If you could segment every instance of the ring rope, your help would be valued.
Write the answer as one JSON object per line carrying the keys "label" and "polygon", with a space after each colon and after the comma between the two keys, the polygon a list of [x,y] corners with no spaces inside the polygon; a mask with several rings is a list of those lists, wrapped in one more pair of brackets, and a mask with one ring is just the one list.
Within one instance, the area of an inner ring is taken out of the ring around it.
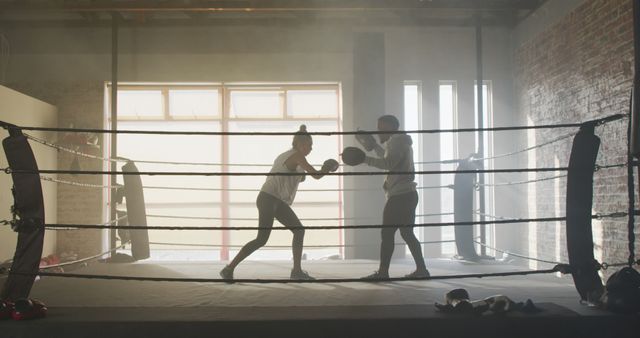
{"label": "ring rope", "polygon": [[[199,162],[184,162],[168,161],[146,160],[132,160],[120,157],[110,158],[89,154],[53,143],[26,133],[23,134],[28,138],[33,141],[52,148],[79,156],[87,158],[99,160],[105,162],[119,162],[132,161],[136,163],[156,164],[179,165],[214,166],[220,166],[257,167],[271,167],[273,164],[251,164],[229,163]],[[474,158],[475,161],[491,160],[506,157],[533,150],[568,138],[577,134],[576,131],[540,144],[532,146],[519,150],[494,156],[479,158]],[[421,161],[415,162],[416,165],[431,164],[456,164],[466,159],[450,159],[448,160]]]}
{"label": "ring rope", "polygon": [[[120,221],[129,218],[125,215],[104,223],[99,224],[99,226],[108,226],[113,225]],[[51,230],[55,231],[59,231],[70,230],[68,231],[75,230],[79,230],[79,228],[71,227],[58,227],[54,229],[48,229]],[[45,223],[45,227],[46,229],[46,225]],[[2,223],[4,222],[3,220]]]}
{"label": "ring rope", "polygon": [[[198,162],[184,162],[166,161],[144,160],[131,160],[126,158],[118,157],[110,158],[89,154],[62,146],[31,135],[27,133],[23,133],[27,138],[33,141],[52,148],[86,158],[98,160],[105,162],[124,162],[131,161],[136,163],[157,164],[180,165],[209,166],[235,166],[258,167],[271,167],[273,164],[250,164],[230,163]],[[321,164],[317,164],[314,166],[321,166]]]}
{"label": "ring rope", "polygon": [[[527,218],[509,219],[502,219],[478,221],[438,222],[392,225],[349,225],[327,226],[307,226],[300,229],[306,230],[325,230],[348,229],[379,229],[392,227],[396,228],[417,227],[467,226],[495,224],[508,224],[525,223],[566,221],[566,216],[558,217]],[[133,225],[121,226],[117,225],[73,224],[57,224],[45,224],[44,226],[51,229],[62,228],[91,229],[117,229],[140,230],[190,230],[203,231],[226,230],[237,230],[241,231],[264,229],[256,226],[247,227],[233,226],[235,227],[217,226],[147,226]],[[608,214],[602,214],[592,215],[592,218],[622,217],[626,217],[626,212],[615,212]],[[275,227],[271,230],[290,230],[289,228],[283,227]]]}
{"label": "ring rope", "polygon": [[630,262],[608,263],[604,262],[599,264],[599,268],[603,270],[606,270],[611,267],[625,267],[629,266],[630,267],[634,265],[640,265],[640,259]]}
{"label": "ring rope", "polygon": [[[245,245],[234,245],[212,244],[204,244],[182,243],[160,242],[149,242],[149,244],[154,245],[178,246],[199,247],[210,247],[217,248],[221,247],[232,248],[241,248]],[[366,247],[375,246],[378,244],[330,244],[326,245],[304,245],[304,248],[337,248],[362,247]],[[262,249],[264,248],[269,249],[291,249],[291,245],[266,245],[260,248]],[[454,243],[456,240],[441,240],[439,241],[424,241],[418,242],[421,244],[431,244]],[[393,245],[402,245],[407,244],[403,242],[398,242]]]}
{"label": "ring rope", "polygon": [[603,169],[620,168],[627,167],[628,165],[628,163],[618,163],[616,164],[600,165],[596,164],[595,169],[596,172],[601,170]]}
{"label": "ring rope", "polygon": [[[226,189],[222,188],[211,188],[189,187],[179,187],[157,186],[143,186],[143,189],[166,190],[176,190],[199,191],[220,191],[243,192],[259,192],[261,189],[237,188],[236,189],[230,188]],[[40,180],[69,185],[83,187],[102,189],[121,189],[125,187],[121,185],[112,187],[107,185],[91,184],[77,182],[73,181],[63,180],[41,175]],[[362,189],[350,188],[340,188],[336,189],[299,189],[298,192],[325,192],[348,191],[379,191],[381,188],[366,188]],[[453,185],[441,185],[437,186],[419,186],[415,188],[419,190],[441,189],[448,188],[453,189]]]}
{"label": "ring rope", "polygon": [[[294,172],[192,172],[158,171],[143,171],[137,172],[121,171],[99,170],[67,170],[45,169],[34,170],[24,169],[15,169],[7,167],[1,169],[4,173],[9,174],[15,173],[20,174],[50,174],[91,175],[130,175],[153,176],[294,176],[307,175]],[[540,167],[536,168],[514,168],[492,169],[456,170],[403,171],[333,172],[322,173],[326,176],[370,176],[393,175],[411,175],[462,174],[505,173],[544,172],[549,172],[568,171],[569,167]],[[625,167],[627,163],[621,164],[597,165],[595,171],[603,169]]]}
{"label": "ring rope", "polygon": [[[214,188],[188,187],[151,186],[143,186],[144,189],[157,190],[174,190],[197,191],[221,191],[244,192],[256,192],[261,191],[258,189],[246,189],[238,188],[234,189]],[[68,185],[83,187],[102,189],[120,189],[124,187],[120,185],[113,187],[107,185],[91,184],[58,179],[46,176],[41,176],[40,179],[46,181]],[[530,180],[514,181],[498,183],[494,183],[476,184],[476,188],[481,186],[488,187],[507,186],[533,183],[567,177],[567,175],[557,175],[555,176]],[[322,192],[345,191],[379,191],[379,188],[362,189],[348,188],[343,188],[341,189],[299,189],[298,192]],[[420,186],[415,188],[419,190],[446,189],[445,188],[453,189],[455,185]]]}
{"label": "ring rope", "polygon": [[46,176],[41,175],[40,178],[43,181],[45,181],[67,185],[82,187],[101,189],[120,189],[125,187],[121,185],[115,186],[110,186],[97,184],[93,184],[77,182],[72,181],[62,180]]}
{"label": "ring rope", "polygon": [[[186,187],[152,186],[143,186],[144,189],[163,190],[175,190],[198,191],[221,191],[244,192],[256,192],[261,191],[258,189],[246,189],[238,188],[234,189],[214,188]],[[40,176],[40,180],[75,186],[103,189],[120,189],[124,187],[120,185],[113,187],[107,185],[91,184],[58,179],[46,176]],[[567,177],[567,175],[556,175],[549,177],[529,180],[513,181],[497,183],[490,183],[480,184],[476,183],[476,187],[492,187],[517,185],[533,183]],[[300,189],[297,191],[312,192],[354,191],[378,191],[379,188],[362,189],[350,188],[343,188],[341,189]],[[448,185],[424,186],[417,186],[416,189],[421,190],[442,189],[446,188],[453,189],[454,185]],[[598,168],[610,168],[624,166],[624,164],[615,164],[617,165],[605,166],[598,166]]]}
{"label": "ring rope", "polygon": [[[46,224],[45,226],[50,230],[67,230],[90,229],[108,229],[119,228],[133,230],[235,230],[257,230],[261,228],[257,227],[181,227],[157,226],[132,226],[124,225],[122,226],[106,227],[107,225],[112,224],[119,220],[126,218],[126,216],[122,216],[115,221],[96,225],[86,224],[73,224],[66,226],[63,224]],[[523,219],[519,218],[514,219],[477,212],[475,214],[482,214],[486,217],[500,221],[498,222],[485,221],[465,222],[431,223],[418,223],[410,226],[418,226],[428,227],[439,226],[480,225],[485,224],[524,223]],[[384,225],[341,225],[343,226],[311,227],[305,227],[305,229],[349,229],[361,227],[364,228],[384,228]],[[623,211],[622,212],[598,213],[591,216],[594,219],[617,218],[627,217],[628,213]],[[188,218],[181,216],[175,216],[167,217],[163,214],[162,217],[170,218],[203,219],[208,219],[224,220],[222,219],[255,221],[257,218],[215,218],[191,216],[187,216]],[[552,218],[554,219],[544,218],[524,219],[530,222],[541,222],[562,221],[567,219],[562,217]],[[419,217],[445,215],[453,215],[453,213],[440,213],[438,214],[427,214],[415,215]],[[350,218],[319,219],[308,218],[300,220],[333,220],[352,219]],[[0,222],[7,225],[11,222],[5,220]],[[287,228],[274,228],[277,230],[287,230]],[[162,215],[146,215],[150,217],[154,216],[159,217]]]}
{"label": "ring rope", "polygon": [[[521,218],[513,219],[499,219],[478,221],[438,222],[393,225],[349,225],[327,226],[307,226],[300,229],[306,230],[325,230],[348,229],[379,229],[392,227],[396,228],[417,227],[467,226],[497,224],[508,224],[525,223],[566,221],[566,216],[564,217]],[[70,230],[85,229],[116,229],[139,230],[192,230],[199,231],[232,230],[244,231],[253,230],[259,230],[264,228],[254,226],[248,227],[242,227],[236,226],[232,227],[222,226],[164,226],[116,225],[108,224],[114,221],[108,223],[98,224],[43,224],[46,229],[66,229]],[[597,214],[591,216],[595,219],[626,217],[627,212],[614,212],[607,214]],[[290,230],[289,228],[283,227],[275,227],[271,230]],[[7,220],[0,221],[4,225],[9,225],[11,222]],[[126,217],[125,215],[119,219]]]}
{"label": "ring rope", "polygon": [[[349,229],[379,229],[392,227],[396,228],[415,227],[430,227],[453,226],[466,226],[496,224],[526,223],[537,222],[548,222],[565,221],[567,217],[548,217],[544,218],[509,219],[503,220],[468,221],[450,222],[438,222],[410,224],[392,225],[348,225],[326,226],[306,226],[300,229],[309,230],[326,230]],[[248,227],[233,226],[235,227],[217,226],[149,226],[129,225],[125,226],[111,225],[77,224],[45,224],[45,227],[52,229],[61,228],[90,229],[117,229],[140,230],[188,230],[203,231],[226,230],[252,231],[264,228],[254,226]],[[290,231],[290,229],[285,227],[275,227],[271,230],[285,230]]]}
{"label": "ring rope", "polygon": [[[413,278],[404,277],[375,280],[364,280],[360,278],[327,278],[311,280],[283,279],[233,279],[233,283],[242,283],[269,284],[279,283],[283,284],[292,283],[345,283],[362,282],[369,283],[413,281],[440,280],[474,278],[496,277],[519,276],[560,272],[563,267],[557,266],[551,269],[502,272],[490,273],[462,274],[445,275]],[[111,275],[98,275],[84,274],[43,272],[35,273],[15,272],[11,271],[9,274],[28,276],[39,276],[69,278],[95,279],[112,280],[142,281],[165,282],[185,282],[208,283],[228,283],[231,281],[226,279],[196,278],[154,277],[125,276]]]}
{"label": "ring rope", "polygon": [[92,261],[101,257],[105,255],[116,251],[125,247],[126,244],[123,244],[119,246],[107,251],[88,257],[72,261],[56,264],[40,267],[40,269],[49,269],[67,266],[74,265],[87,262]]}
{"label": "ring rope", "polygon": [[[146,214],[147,217],[152,218],[179,219],[209,220],[225,220],[248,221],[257,221],[260,220],[256,217],[251,218],[233,217],[215,217],[197,216],[175,215],[153,214]],[[325,218],[300,218],[301,221],[331,221],[352,220],[373,219],[377,219],[377,217],[362,218],[350,217],[338,217],[332,218],[329,217]],[[439,216],[452,215],[455,213],[449,212],[445,213],[416,214],[415,217],[432,217]]]}
{"label": "ring rope", "polygon": [[[615,114],[583,123],[574,123],[554,124],[527,126],[494,127],[472,128],[444,129],[411,130],[407,131],[343,131],[321,132],[308,132],[309,135],[327,136],[340,135],[362,135],[367,134],[371,135],[388,134],[424,134],[447,133],[511,131],[518,130],[545,129],[570,128],[575,128],[580,127],[587,123],[599,125],[626,118],[627,114]],[[116,130],[92,128],[66,128],[19,126],[11,124],[4,121],[0,121],[0,125],[5,129],[40,131],[67,132],[86,133],[119,134],[141,134],[164,135],[190,135],[213,136],[294,136],[299,132],[228,132],[182,131],[137,130]]]}
{"label": "ring rope", "polygon": [[112,224],[116,224],[118,222],[128,218],[127,215],[123,215],[125,216],[121,216],[115,219],[105,223],[102,223],[106,225]]}
{"label": "ring rope", "polygon": [[[571,132],[571,133],[558,137],[549,141],[545,142],[525,148],[519,150],[501,154],[490,156],[484,157],[472,158],[473,161],[483,161],[492,160],[515,155],[537,149],[560,141],[571,137],[576,135],[578,132]],[[457,158],[459,159],[438,160],[428,161],[423,161],[415,162],[415,164],[455,164],[469,159],[463,159]]]}
{"label": "ring rope", "polygon": [[474,214],[486,217],[493,219],[500,220],[504,220],[509,219],[506,217],[498,216],[485,213],[479,211],[475,211]]}
{"label": "ring rope", "polygon": [[[35,170],[21,169],[15,169],[7,167],[0,169],[7,174],[59,174],[82,175],[129,175],[158,176],[299,176],[304,174],[289,172],[263,172],[259,173],[243,172],[186,172],[164,171],[142,171],[138,172],[118,171],[96,170],[66,170],[44,169]],[[447,174],[470,174],[493,173],[545,172],[568,171],[568,167],[542,167],[540,168],[519,168],[497,169],[457,170],[406,171],[338,172],[322,173],[326,176],[364,176],[397,175],[413,175],[420,174],[424,175]],[[601,168],[607,168],[606,166]]]}
{"label": "ring rope", "polygon": [[[206,191],[221,191],[244,192],[259,192],[261,189],[249,188],[244,189],[240,188],[233,189],[233,188],[228,189],[220,188],[209,188],[187,187],[178,187],[156,186],[143,186],[144,189],[169,190],[183,190]],[[380,191],[379,187],[375,188],[364,188],[360,189],[356,188],[349,188],[327,189],[298,189],[297,192],[326,192],[345,191],[349,192],[354,191]],[[446,188],[453,189],[454,185],[437,185],[433,186],[419,186],[415,189],[421,190],[444,189]]]}
{"label": "ring rope", "polygon": [[[623,218],[628,216],[628,212],[624,211],[614,211],[616,212],[598,213],[592,215],[592,219],[596,219],[617,218]],[[482,216],[494,219],[503,220],[514,219],[502,216],[498,216],[481,212],[477,210],[474,213]]]}
{"label": "ring rope", "polygon": [[494,247],[488,245],[479,241],[475,241],[473,242],[484,247],[491,250],[512,256],[525,259],[528,260],[551,264],[556,265],[568,265],[565,263],[558,262],[536,258],[515,253],[505,250],[498,249]]}
{"label": "ring rope", "polygon": [[568,176],[565,174],[563,175],[558,175],[542,178],[529,180],[515,181],[496,183],[486,183],[482,184],[476,183],[476,187],[492,187],[505,186],[516,185],[534,183],[550,180],[562,178],[564,178]]}
{"label": "ring rope", "polygon": [[492,160],[501,158],[527,152],[533,150],[567,139],[577,134],[577,132],[572,132],[567,134],[548,141],[519,150],[511,152],[491,156],[476,158],[472,159],[476,161],[481,161]]}

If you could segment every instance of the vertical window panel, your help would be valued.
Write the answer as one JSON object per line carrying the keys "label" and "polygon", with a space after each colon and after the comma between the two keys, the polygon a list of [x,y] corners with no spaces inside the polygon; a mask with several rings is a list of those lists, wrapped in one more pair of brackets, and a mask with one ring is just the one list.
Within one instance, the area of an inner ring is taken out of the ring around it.
{"label": "vertical window panel", "polygon": [[[478,88],[476,83],[474,86],[474,115],[476,128],[488,128],[493,126],[493,118],[491,85],[491,81],[484,81],[482,88],[482,102],[483,104],[482,125],[480,125],[478,110]],[[485,213],[491,215],[495,215],[494,195],[494,191],[493,187],[484,187],[485,207]],[[483,132],[483,150],[483,157],[489,157],[493,155],[493,132]],[[494,225],[486,225],[485,227],[487,236],[486,240],[488,245],[492,245],[493,241]],[[483,175],[485,184],[490,184],[494,182],[494,174],[487,173],[479,175]],[[484,161],[485,169],[493,169],[493,161]],[[475,138],[477,147],[479,147],[480,133],[476,133]],[[477,191],[475,198],[479,202],[480,191]],[[475,226],[476,232],[480,232],[480,226]],[[475,205],[479,210],[479,203]]]}
{"label": "vertical window panel", "polygon": [[[419,83],[415,82],[407,82],[404,86],[404,130],[418,130],[422,129],[421,113],[421,87]],[[422,153],[422,136],[419,134],[410,134],[413,141],[413,158],[415,165],[415,170],[418,171],[423,170],[422,165],[418,164]],[[423,228],[415,227],[414,232],[421,241],[424,237],[422,233]],[[416,181],[418,186],[424,186],[424,180],[422,175],[416,175]],[[416,212],[419,215],[424,213],[423,203],[419,203]],[[418,189],[419,201],[424,201],[423,196],[423,191]],[[424,217],[416,217],[416,222],[420,223],[424,222]],[[409,247],[405,246],[407,254],[409,252]]]}
{"label": "vertical window panel", "polygon": [[[458,127],[457,122],[457,88],[455,82],[442,82],[439,87],[439,129],[453,129]],[[456,133],[440,133],[440,159],[445,160],[458,158],[458,142]],[[452,189],[440,189],[440,213],[453,213],[454,197]],[[442,255],[447,256],[454,255],[456,251],[454,243],[443,243],[441,247]],[[454,240],[455,238],[453,227],[442,227],[441,232],[442,236],[442,240]],[[454,175],[440,175],[440,185],[444,186],[449,185],[454,183]],[[440,170],[456,170],[456,164],[440,164]],[[441,222],[452,222],[454,219],[453,215],[441,215]]]}

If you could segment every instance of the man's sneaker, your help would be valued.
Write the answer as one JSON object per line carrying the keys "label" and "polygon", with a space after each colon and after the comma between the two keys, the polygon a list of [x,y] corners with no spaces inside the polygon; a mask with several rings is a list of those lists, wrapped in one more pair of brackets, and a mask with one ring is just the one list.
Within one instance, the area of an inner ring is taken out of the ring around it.
{"label": "man's sneaker", "polygon": [[315,278],[309,275],[306,271],[302,270],[292,270],[291,272],[290,279],[295,280],[315,280]]}
{"label": "man's sneaker", "polygon": [[226,265],[219,273],[219,274],[222,278],[222,279],[226,280],[230,283],[232,282],[234,278],[233,273],[234,275],[234,269],[228,265]]}
{"label": "man's sneaker", "polygon": [[367,276],[361,278],[362,280],[366,280],[371,281],[380,280],[389,279],[389,277],[388,273],[382,273],[378,271],[375,271],[375,272]]}
{"label": "man's sneaker", "polygon": [[424,271],[418,270],[415,271],[409,274],[405,275],[405,278],[426,278],[430,277],[430,274],[428,270],[422,270]]}
{"label": "man's sneaker", "polygon": [[18,299],[14,304],[14,308],[11,315],[14,320],[28,320],[33,319],[44,318],[47,312],[47,308],[45,304],[39,300],[31,299]]}

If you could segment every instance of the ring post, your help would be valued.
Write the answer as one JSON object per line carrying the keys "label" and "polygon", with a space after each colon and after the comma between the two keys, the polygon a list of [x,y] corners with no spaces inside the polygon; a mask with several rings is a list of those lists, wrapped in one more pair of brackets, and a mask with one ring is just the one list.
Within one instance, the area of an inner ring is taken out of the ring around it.
{"label": "ring post", "polygon": [[10,273],[0,293],[0,299],[16,300],[22,298],[28,298],[38,270],[42,253],[45,230],[44,226],[45,218],[44,201],[37,163],[35,157],[27,139],[20,129],[10,128],[9,132],[10,136],[3,140],[3,146],[9,167],[13,169],[36,171],[36,173],[20,173],[12,172],[14,204],[12,208],[14,219],[11,223],[14,230],[18,232],[18,239],[11,269],[12,272],[25,273],[29,275],[14,274]]}

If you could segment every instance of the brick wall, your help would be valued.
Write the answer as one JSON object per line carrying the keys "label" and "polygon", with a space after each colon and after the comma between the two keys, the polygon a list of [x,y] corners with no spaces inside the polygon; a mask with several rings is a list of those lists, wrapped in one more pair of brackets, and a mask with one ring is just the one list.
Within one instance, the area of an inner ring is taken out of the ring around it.
{"label": "brick wall", "polygon": [[[514,68],[518,111],[536,124],[541,124],[582,121],[617,113],[627,113],[632,80],[633,45],[632,0],[587,0],[563,18],[536,36],[515,47]],[[610,169],[597,172],[595,176],[593,212],[598,213],[627,210],[626,169]],[[626,222],[625,218],[616,220],[594,221],[594,238],[596,245],[596,259],[608,262],[625,262],[628,255]],[[599,164],[621,163],[626,161],[626,121],[615,122],[597,129],[602,142],[598,159]],[[565,204],[566,180],[541,182],[537,186],[536,204],[528,207],[537,209],[538,217],[565,214]],[[564,223],[537,224],[537,251],[541,257],[567,261],[565,232]],[[571,142],[564,141],[537,152],[536,166],[541,167],[563,166],[568,164]],[[571,130],[540,130],[536,135],[537,142],[568,133]]]}
{"label": "brick wall", "polygon": [[[102,128],[103,104],[103,96],[104,88],[102,83],[96,82],[68,83],[52,82],[22,82],[8,84],[8,86],[26,94],[54,105],[59,109],[58,116],[59,127],[69,127],[72,123],[75,128]],[[102,223],[102,189],[80,187],[62,184],[58,184],[58,223],[67,224],[75,223],[96,224]],[[74,230],[60,232],[57,237],[57,254],[66,252],[76,254],[80,257],[85,257],[100,252],[100,244],[101,238],[99,230]],[[66,175],[58,175],[57,179],[83,183],[102,184],[102,176]],[[102,170],[102,161],[83,158],[78,158],[82,170]],[[74,155],[60,151],[58,157],[59,169],[69,169]],[[101,150],[82,149],[96,155],[101,155]],[[103,144],[101,136],[98,144]],[[56,169],[54,168],[40,168],[44,169]]]}

